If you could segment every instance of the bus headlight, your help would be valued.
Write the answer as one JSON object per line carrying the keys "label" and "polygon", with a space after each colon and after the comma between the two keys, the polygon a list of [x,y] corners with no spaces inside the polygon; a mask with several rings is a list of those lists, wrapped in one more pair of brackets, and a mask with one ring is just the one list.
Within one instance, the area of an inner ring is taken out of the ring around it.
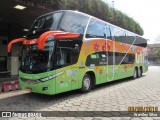
{"label": "bus headlight", "polygon": [[24,83],[29,84],[36,84],[40,82],[39,80],[32,80],[19,77],[19,79],[23,81]]}
{"label": "bus headlight", "polygon": [[38,80],[42,82],[48,81],[54,78],[50,77],[52,76],[48,77],[44,78]]}
{"label": "bus headlight", "polygon": [[56,74],[45,78],[39,79],[39,81],[43,82],[48,81],[52,79],[57,77],[58,76],[59,76],[65,72],[63,71],[61,72],[60,72]]}

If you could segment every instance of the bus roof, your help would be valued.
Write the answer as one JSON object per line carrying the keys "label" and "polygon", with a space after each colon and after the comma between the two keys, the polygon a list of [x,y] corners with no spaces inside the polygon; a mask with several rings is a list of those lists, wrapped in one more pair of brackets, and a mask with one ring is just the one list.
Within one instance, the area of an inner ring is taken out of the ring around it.
{"label": "bus roof", "polygon": [[127,32],[131,33],[139,37],[144,38],[142,36],[130,31],[115,25],[103,20],[88,14],[75,10],[60,10],[51,12],[48,13],[40,16],[37,18],[41,17],[51,14],[55,13],[56,12],[75,12],[83,15],[88,17],[93,18],[100,21],[107,23],[107,24],[116,28],[124,31]]}

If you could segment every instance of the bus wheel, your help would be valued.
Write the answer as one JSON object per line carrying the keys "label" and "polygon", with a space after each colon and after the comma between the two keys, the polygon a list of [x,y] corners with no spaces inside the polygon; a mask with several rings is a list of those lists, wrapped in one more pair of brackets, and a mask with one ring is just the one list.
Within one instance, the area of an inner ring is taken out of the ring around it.
{"label": "bus wheel", "polygon": [[90,75],[86,74],[85,74],[83,78],[81,91],[84,93],[89,92],[91,89],[92,84]]}
{"label": "bus wheel", "polygon": [[142,71],[140,67],[138,70],[138,77],[141,77],[142,75]]}
{"label": "bus wheel", "polygon": [[136,67],[134,70],[133,80],[134,78],[135,80],[138,76],[138,71]]}

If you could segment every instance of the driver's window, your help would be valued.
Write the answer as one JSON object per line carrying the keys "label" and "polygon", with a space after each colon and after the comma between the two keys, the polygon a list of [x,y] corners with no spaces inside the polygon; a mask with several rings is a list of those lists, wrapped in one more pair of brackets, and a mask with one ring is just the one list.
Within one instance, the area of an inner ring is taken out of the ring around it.
{"label": "driver's window", "polygon": [[80,51],[81,41],[68,39],[69,40],[64,39],[62,40],[57,41],[56,47],[57,46],[55,51],[55,55],[54,60],[55,58],[54,66],[55,64],[56,69],[59,68],[75,64],[77,63]]}
{"label": "driver's window", "polygon": [[72,59],[71,54],[71,49],[67,48],[58,48],[57,51],[56,55],[57,53],[56,57],[57,55],[56,65],[61,65],[62,66],[71,64],[71,57]]}

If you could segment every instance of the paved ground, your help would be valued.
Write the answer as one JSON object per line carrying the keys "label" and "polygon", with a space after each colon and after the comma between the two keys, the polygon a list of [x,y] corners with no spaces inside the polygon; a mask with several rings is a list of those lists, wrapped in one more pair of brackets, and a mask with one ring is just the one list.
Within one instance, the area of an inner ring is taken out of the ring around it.
{"label": "paved ground", "polygon": [[[10,93],[0,94],[0,110],[7,111],[15,111],[13,110],[20,111],[75,111],[127,111],[129,106],[158,106],[160,112],[160,67],[155,66],[151,66],[150,68],[149,66],[149,71],[140,78],[134,80],[132,79],[127,79],[109,83],[95,87],[97,88],[91,91],[91,92],[86,94],[82,94],[78,91],[74,91],[61,94],[53,96],[40,95],[40,94],[27,93],[23,92],[23,94],[18,91],[15,94],[14,92]],[[118,120],[116,119],[122,120],[126,120],[130,119],[135,120],[142,119],[151,120],[153,119],[160,120],[160,118],[156,117],[150,118],[143,117],[139,118],[123,117],[113,117],[109,118],[105,117],[101,118],[97,117],[92,117],[94,118],[89,117],[85,118],[79,117],[77,119],[81,120],[82,119],[87,120],[94,119],[101,120],[99,119]],[[63,119],[68,120],[75,119],[74,117],[56,118],[58,117],[48,117],[47,120],[54,119],[59,120]],[[15,119],[16,120],[18,118],[9,118],[9,120],[11,119]],[[30,118],[26,118],[24,119],[30,120]],[[37,118],[37,119],[41,120],[43,118]],[[36,119],[36,118],[32,118],[33,120]],[[0,120],[2,119],[1,117]]]}

